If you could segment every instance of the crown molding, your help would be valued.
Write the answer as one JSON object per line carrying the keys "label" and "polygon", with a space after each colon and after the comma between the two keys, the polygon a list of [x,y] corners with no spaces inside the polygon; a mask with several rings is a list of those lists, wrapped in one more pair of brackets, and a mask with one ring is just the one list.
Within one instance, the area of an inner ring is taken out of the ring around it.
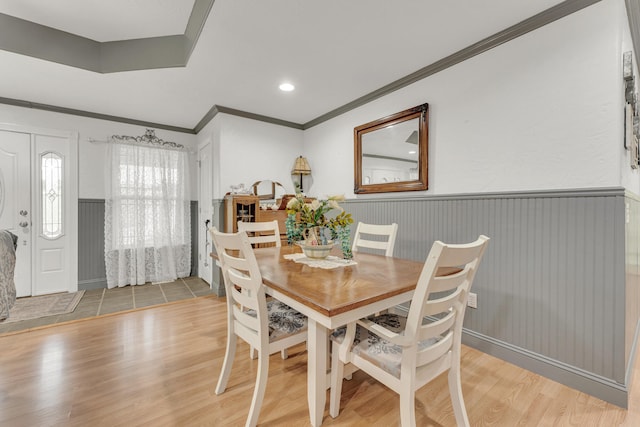
{"label": "crown molding", "polygon": [[267,116],[244,111],[218,105],[214,105],[199,122],[193,130],[196,134],[200,132],[217,114],[222,113],[264,122],[302,130],[304,125],[296,123],[275,118]]}
{"label": "crown molding", "polygon": [[78,68],[100,73],[108,73],[148,69],[179,67],[186,66],[215,0],[195,0],[193,8],[184,34],[136,39],[101,42],[8,15],[0,13],[0,49]]}
{"label": "crown molding", "polygon": [[62,107],[47,104],[37,103],[9,98],[0,97],[0,104],[10,105],[19,107],[36,109],[41,110],[90,118],[104,120],[142,126],[150,128],[161,129],[178,132],[192,134],[197,133],[192,129],[179,127],[157,123],[115,116]]}

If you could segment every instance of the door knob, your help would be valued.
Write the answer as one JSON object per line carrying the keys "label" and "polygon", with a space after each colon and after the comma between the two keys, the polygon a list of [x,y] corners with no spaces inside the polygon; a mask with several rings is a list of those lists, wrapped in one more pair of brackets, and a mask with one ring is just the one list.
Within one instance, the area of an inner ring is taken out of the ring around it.
{"label": "door knob", "polygon": [[26,221],[23,221],[19,223],[19,226],[23,228],[25,228],[30,224]]}

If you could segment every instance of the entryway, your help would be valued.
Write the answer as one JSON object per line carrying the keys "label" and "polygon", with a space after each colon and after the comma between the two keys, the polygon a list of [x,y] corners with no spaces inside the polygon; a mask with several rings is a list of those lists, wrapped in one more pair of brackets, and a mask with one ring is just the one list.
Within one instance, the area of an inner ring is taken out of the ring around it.
{"label": "entryway", "polygon": [[29,330],[36,328],[65,322],[128,311],[205,296],[213,294],[208,283],[197,277],[180,278],[173,282],[120,287],[110,289],[104,288],[87,290],[73,312],[10,323],[0,323],[0,334]]}
{"label": "entryway", "polygon": [[77,202],[78,197],[77,150],[77,134],[72,133],[37,129],[10,125],[0,125],[0,229],[6,229],[18,236],[18,241],[15,280],[17,296],[21,297],[77,290]]}

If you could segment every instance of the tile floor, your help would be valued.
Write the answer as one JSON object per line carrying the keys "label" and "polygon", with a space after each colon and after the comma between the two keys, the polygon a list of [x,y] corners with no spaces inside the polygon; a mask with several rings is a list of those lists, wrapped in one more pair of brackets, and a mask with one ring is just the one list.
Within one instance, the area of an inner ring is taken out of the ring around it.
{"label": "tile floor", "polygon": [[170,283],[150,284],[109,289],[99,289],[87,290],[74,311],[67,314],[52,316],[0,325],[0,334],[9,332],[13,332],[51,324],[90,317],[166,303],[170,302],[212,294],[212,291],[207,283],[198,277],[187,277]]}

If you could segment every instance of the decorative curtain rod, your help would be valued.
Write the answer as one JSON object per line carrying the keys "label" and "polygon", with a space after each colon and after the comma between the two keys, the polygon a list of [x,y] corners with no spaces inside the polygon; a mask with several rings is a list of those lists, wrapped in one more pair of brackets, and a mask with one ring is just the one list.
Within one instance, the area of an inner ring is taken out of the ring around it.
{"label": "decorative curtain rod", "polygon": [[113,135],[106,141],[102,141],[89,138],[88,141],[92,143],[121,143],[135,145],[146,145],[169,149],[185,150],[184,145],[169,141],[165,141],[159,138],[155,134],[155,130],[151,129],[147,129],[144,135],[135,137],[124,135]]}

